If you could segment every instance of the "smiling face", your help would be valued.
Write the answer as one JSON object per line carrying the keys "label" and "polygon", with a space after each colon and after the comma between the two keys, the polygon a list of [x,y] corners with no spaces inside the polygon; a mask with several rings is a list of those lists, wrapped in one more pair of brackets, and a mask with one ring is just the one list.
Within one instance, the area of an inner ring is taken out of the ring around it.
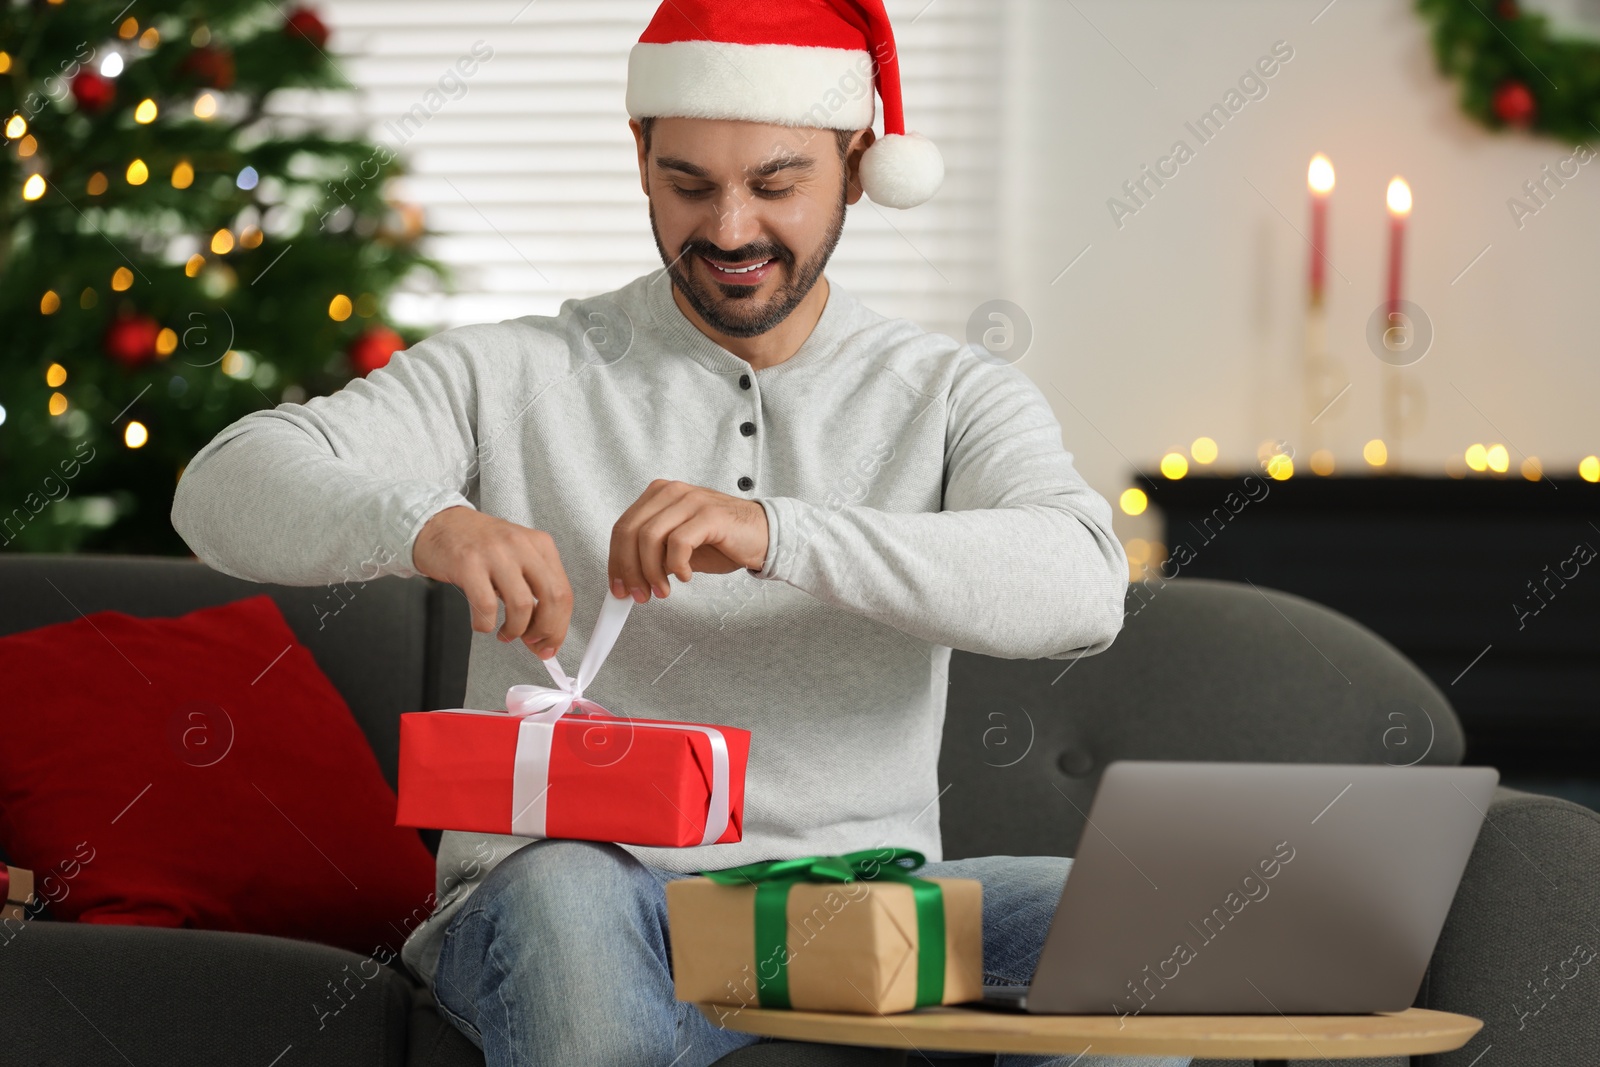
{"label": "smiling face", "polygon": [[738,121],[664,117],[650,121],[648,144],[641,124],[632,120],[655,243],[677,288],[708,326],[730,337],[755,337],[783,323],[816,284],[842,233],[847,205],[860,199],[859,158],[874,138],[871,129],[843,132]]}

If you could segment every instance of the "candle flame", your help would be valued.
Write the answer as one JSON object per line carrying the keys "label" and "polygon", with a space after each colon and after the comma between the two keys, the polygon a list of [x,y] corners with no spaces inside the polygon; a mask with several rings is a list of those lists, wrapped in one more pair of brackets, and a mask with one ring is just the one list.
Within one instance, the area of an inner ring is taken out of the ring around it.
{"label": "candle flame", "polygon": [[1387,190],[1387,205],[1391,214],[1397,217],[1404,217],[1408,215],[1412,208],[1413,201],[1410,187],[1402,177],[1396,176],[1391,181]]}
{"label": "candle flame", "polygon": [[1308,170],[1308,185],[1311,191],[1318,195],[1326,195],[1331,192],[1335,184],[1335,173],[1330,160],[1325,154],[1319,153],[1312,158]]}

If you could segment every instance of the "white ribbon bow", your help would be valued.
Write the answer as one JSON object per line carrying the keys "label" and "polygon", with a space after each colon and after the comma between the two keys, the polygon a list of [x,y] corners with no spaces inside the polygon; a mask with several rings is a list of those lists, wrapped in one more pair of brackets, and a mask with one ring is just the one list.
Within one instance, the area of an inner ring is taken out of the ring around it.
{"label": "white ribbon bow", "polygon": [[[505,713],[521,718],[514,761],[511,832],[519,836],[546,838],[550,759],[556,722],[578,705],[600,706],[582,696],[612,649],[635,601],[629,596],[617,598],[608,591],[575,678],[567,675],[553,656],[544,661],[556,687],[527,684],[512,685],[507,692]],[[727,829],[731,817],[730,758],[724,734],[714,727],[687,723],[651,723],[628,720],[631,727],[690,730],[702,733],[709,739],[712,755],[712,784],[701,845],[715,843]]]}
{"label": "white ribbon bow", "polygon": [[507,690],[506,711],[513,715],[526,717],[524,721],[553,723],[582,701],[584,689],[592,681],[613,647],[634,603],[631,595],[619,598],[608,593],[581,661],[577,678],[568,677],[554,656],[543,661],[556,685],[552,687],[530,684],[513,685]]}

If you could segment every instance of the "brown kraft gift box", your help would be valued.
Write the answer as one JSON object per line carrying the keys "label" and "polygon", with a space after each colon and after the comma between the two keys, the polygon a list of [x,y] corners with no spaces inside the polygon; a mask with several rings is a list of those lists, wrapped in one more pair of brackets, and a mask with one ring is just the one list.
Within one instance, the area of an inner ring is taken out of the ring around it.
{"label": "brown kraft gift box", "polygon": [[[910,1011],[916,1006],[918,930],[911,886],[895,882],[857,881],[853,882],[796,882],[788,892],[788,986],[792,1009],[870,1014]],[[755,937],[755,885],[720,885],[705,876],[671,880],[665,885],[676,996],[678,1000],[759,1007]],[[929,878],[942,887],[945,914],[946,964],[942,1004],[960,1003],[982,998],[982,884],[972,879]],[[763,978],[775,974],[778,960],[759,961]]]}
{"label": "brown kraft gift box", "polygon": [[34,876],[31,871],[13,866],[5,868],[5,876],[6,890],[0,902],[0,920],[10,920],[23,921],[27,919],[26,908],[33,903]]}

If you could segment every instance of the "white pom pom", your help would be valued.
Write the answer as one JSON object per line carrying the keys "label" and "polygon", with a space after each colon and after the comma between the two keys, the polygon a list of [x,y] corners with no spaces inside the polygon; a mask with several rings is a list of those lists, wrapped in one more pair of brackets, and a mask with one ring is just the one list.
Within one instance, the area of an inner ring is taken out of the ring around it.
{"label": "white pom pom", "polygon": [[937,147],[930,139],[916,132],[909,132],[903,135],[889,135],[878,139],[863,155],[860,166],[860,173],[864,191],[875,203],[894,208],[905,209],[917,206],[929,200],[941,186],[945,172],[942,156]]}

